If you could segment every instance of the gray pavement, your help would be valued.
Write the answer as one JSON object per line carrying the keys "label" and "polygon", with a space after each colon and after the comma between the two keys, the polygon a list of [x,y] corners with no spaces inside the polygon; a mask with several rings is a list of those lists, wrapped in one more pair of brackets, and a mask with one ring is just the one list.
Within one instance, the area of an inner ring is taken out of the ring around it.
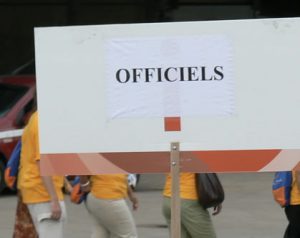
{"label": "gray pavement", "polygon": [[[273,173],[248,173],[244,174],[219,174],[224,186],[226,196],[223,208],[222,213],[212,218],[219,238],[281,238],[287,223],[284,212],[273,200],[271,188]],[[162,198],[161,194],[164,180],[164,175],[160,174],[143,174],[136,191],[140,201],[140,207],[138,211],[133,212],[140,238],[168,238],[168,231],[163,217],[161,213],[161,208]],[[90,223],[88,215],[83,205],[70,204],[68,196],[67,198],[68,224],[66,230],[67,238],[81,238],[90,237]],[[12,234],[16,204],[16,194],[8,193],[0,195],[0,238],[7,238],[12,237]]]}

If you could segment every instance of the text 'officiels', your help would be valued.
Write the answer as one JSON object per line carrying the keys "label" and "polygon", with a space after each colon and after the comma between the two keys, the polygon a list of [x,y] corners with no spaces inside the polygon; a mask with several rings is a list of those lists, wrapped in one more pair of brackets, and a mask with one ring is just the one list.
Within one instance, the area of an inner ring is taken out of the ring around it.
{"label": "text 'officiels'", "polygon": [[211,68],[204,66],[191,66],[189,67],[178,67],[156,68],[134,68],[130,69],[122,68],[117,70],[115,75],[117,82],[122,83],[135,83],[144,82],[148,83],[155,82],[165,82],[188,81],[220,81],[224,79],[224,71],[223,66],[216,66]]}

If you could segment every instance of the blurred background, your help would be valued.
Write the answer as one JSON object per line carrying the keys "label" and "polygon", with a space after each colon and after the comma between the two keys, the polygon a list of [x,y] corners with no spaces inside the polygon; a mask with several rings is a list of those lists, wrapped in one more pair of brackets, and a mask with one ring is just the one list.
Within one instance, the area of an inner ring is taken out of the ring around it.
{"label": "blurred background", "polygon": [[[49,26],[83,25],[98,24],[133,23],[185,21],[217,20],[234,19],[266,18],[275,17],[294,17],[300,15],[300,0],[190,0],[0,0],[0,75],[9,74],[15,71],[19,66],[24,64],[34,58],[34,36],[33,31],[34,27]],[[34,72],[34,67],[26,67],[28,72]]]}

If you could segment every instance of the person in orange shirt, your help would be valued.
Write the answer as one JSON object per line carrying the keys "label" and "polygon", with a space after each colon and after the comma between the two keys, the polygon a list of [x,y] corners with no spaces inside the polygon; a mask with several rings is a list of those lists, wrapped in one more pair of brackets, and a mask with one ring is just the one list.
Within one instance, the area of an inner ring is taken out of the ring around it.
{"label": "person in orange shirt", "polygon": [[300,171],[292,171],[293,177],[291,193],[290,205],[286,206],[285,209],[285,213],[289,223],[285,232],[284,237],[285,238],[299,238],[300,236]]}
{"label": "person in orange shirt", "polygon": [[40,171],[40,156],[39,147],[38,124],[38,113],[34,112],[24,130],[22,137],[22,146],[19,171],[18,180],[18,189],[20,190],[22,199],[29,209],[35,227],[40,238],[63,238],[63,228],[66,217],[66,211],[63,196],[62,189],[64,181],[64,176],[41,176]]}
{"label": "person in orange shirt", "polygon": [[85,176],[80,177],[81,190],[84,192],[89,192],[86,201],[86,207],[93,221],[92,238],[137,238],[137,232],[133,217],[126,203],[126,199],[128,196],[133,205],[135,211],[138,207],[138,201],[128,183],[126,174],[111,174],[109,175],[93,175],[89,177]]}
{"label": "person in orange shirt", "polygon": [[[205,209],[199,204],[198,199],[196,184],[196,177],[194,173],[180,173],[180,187],[181,209],[181,238],[215,238],[216,234],[213,226],[209,212]],[[170,228],[171,218],[171,181],[171,176],[172,175],[168,174],[165,185],[163,193],[164,198],[163,201],[163,206],[162,208],[163,214],[167,222],[169,228]],[[221,210],[222,207],[221,204],[214,208],[213,215],[217,215]]]}

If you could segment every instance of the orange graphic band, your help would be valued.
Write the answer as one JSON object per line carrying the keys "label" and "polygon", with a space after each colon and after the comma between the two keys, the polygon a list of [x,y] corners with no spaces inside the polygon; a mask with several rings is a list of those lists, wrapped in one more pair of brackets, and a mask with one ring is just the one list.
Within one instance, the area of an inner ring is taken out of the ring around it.
{"label": "orange graphic band", "polygon": [[[104,173],[104,174],[123,173],[165,173],[170,172],[170,151],[164,152],[138,152],[102,153],[58,154],[41,154],[41,170],[43,175],[88,175]],[[219,151],[180,151],[180,166],[182,172],[268,172],[273,171],[299,169],[300,150],[281,150],[276,149],[272,150],[241,150]]]}

